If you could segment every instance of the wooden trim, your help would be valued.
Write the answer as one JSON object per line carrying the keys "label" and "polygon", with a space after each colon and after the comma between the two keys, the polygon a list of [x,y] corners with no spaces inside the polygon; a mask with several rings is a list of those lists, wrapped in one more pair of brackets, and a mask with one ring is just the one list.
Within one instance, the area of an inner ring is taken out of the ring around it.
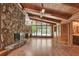
{"label": "wooden trim", "polygon": [[31,38],[53,38],[53,36],[31,36]]}
{"label": "wooden trim", "polygon": [[48,23],[52,25],[56,25],[56,23],[53,23],[41,20],[29,18],[32,20],[40,21],[43,22]]}

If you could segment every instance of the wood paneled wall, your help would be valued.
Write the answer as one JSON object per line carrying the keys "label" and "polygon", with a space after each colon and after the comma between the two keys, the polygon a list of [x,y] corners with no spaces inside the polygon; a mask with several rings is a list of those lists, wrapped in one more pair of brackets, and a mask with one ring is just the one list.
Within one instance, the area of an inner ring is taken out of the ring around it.
{"label": "wood paneled wall", "polygon": [[79,21],[79,12],[78,12],[73,15],[72,16],[69,20],[71,20],[70,23],[70,31],[69,29],[70,34],[68,35],[70,35],[69,40],[69,44],[71,47],[74,46],[73,43],[73,27],[72,22],[75,21]]}
{"label": "wood paneled wall", "polygon": [[[0,15],[0,44],[1,42],[1,14]],[[0,5],[0,11],[1,9],[1,3]],[[1,13],[1,10],[0,12]]]}
{"label": "wood paneled wall", "polygon": [[62,43],[68,43],[68,33],[69,35],[68,30],[68,24],[61,24],[61,39]]}

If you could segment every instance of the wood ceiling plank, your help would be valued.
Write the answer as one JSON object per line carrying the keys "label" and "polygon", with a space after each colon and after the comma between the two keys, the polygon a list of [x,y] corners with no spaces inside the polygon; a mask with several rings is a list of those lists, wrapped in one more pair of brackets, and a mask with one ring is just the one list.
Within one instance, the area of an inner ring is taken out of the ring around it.
{"label": "wood ceiling plank", "polygon": [[[62,17],[60,18],[68,19],[73,15],[69,13],[61,12],[56,10],[44,8],[45,9],[45,13],[49,13],[53,16]],[[24,7],[23,8],[33,9],[34,10],[41,11],[42,9],[42,7],[34,5],[30,3],[31,4],[27,3],[23,4],[25,3],[20,4]]]}
{"label": "wood ceiling plank", "polygon": [[79,3],[62,3],[69,6],[71,6],[77,8],[79,8]]}
{"label": "wood ceiling plank", "polygon": [[21,4],[23,7],[24,8],[32,9],[40,11],[43,9],[41,7],[34,5],[30,3],[23,3]]}

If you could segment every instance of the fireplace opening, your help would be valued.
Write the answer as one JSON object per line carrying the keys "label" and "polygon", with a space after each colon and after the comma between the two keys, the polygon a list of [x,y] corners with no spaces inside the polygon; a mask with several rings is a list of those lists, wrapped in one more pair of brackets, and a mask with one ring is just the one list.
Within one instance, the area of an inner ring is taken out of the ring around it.
{"label": "fireplace opening", "polygon": [[15,42],[20,41],[20,33],[14,33],[14,38]]}
{"label": "fireplace opening", "polygon": [[78,45],[79,45],[79,36],[73,36],[73,44]]}

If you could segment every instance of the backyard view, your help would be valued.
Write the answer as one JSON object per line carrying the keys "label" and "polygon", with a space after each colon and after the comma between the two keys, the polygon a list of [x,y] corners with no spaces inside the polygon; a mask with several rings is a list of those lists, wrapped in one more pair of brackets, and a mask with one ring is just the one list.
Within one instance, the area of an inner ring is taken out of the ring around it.
{"label": "backyard view", "polygon": [[36,21],[32,20],[31,27],[32,25],[32,36],[51,36],[52,35],[51,32],[52,32],[50,24],[38,21]]}

